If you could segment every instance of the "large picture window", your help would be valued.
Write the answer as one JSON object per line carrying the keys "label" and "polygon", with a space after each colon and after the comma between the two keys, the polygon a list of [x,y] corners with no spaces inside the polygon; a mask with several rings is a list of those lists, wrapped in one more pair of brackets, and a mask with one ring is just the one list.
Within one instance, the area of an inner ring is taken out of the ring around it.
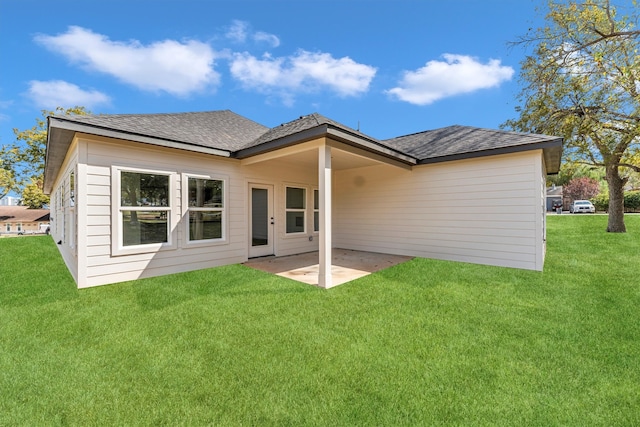
{"label": "large picture window", "polygon": [[188,225],[188,238],[189,242],[222,240],[225,236],[225,210],[225,195],[224,180],[195,177],[188,176],[187,179],[187,195],[188,205],[187,209]]}
{"label": "large picture window", "polygon": [[141,245],[162,244],[169,243],[170,239],[171,187],[169,174],[120,170],[119,180],[119,204],[118,208],[120,231],[120,243],[122,247],[129,247]]}
{"label": "large picture window", "polygon": [[304,188],[290,187],[286,187],[286,233],[305,233],[306,215],[306,191]]}

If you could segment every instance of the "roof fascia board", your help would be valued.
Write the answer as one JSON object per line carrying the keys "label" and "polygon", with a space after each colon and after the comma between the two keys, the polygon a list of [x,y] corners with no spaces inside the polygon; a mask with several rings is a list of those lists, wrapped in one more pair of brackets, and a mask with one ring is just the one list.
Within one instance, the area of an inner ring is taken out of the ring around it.
{"label": "roof fascia board", "polygon": [[235,152],[233,157],[240,159],[243,159],[298,144],[311,140],[321,138],[326,135],[326,125],[315,127],[271,141],[264,143]]}
{"label": "roof fascia board", "polygon": [[412,170],[412,165],[393,159],[392,158],[368,151],[346,143],[327,138],[327,145],[331,146],[331,147],[341,151],[347,152],[351,154],[365,159],[372,160],[382,163],[387,164],[407,170]]}
{"label": "roof fascia board", "polygon": [[307,141],[302,143],[281,148],[276,150],[270,151],[241,159],[240,161],[242,166],[246,166],[290,155],[315,149],[325,144],[325,138],[319,138],[319,139]]}
{"label": "roof fascia board", "polygon": [[417,159],[405,154],[364,138],[345,131],[339,128],[331,126],[329,127],[327,132],[328,136],[346,144],[388,157],[410,165],[414,165],[418,163]]}
{"label": "roof fascia board", "polygon": [[63,120],[51,116],[50,126],[76,132],[96,135],[125,140],[178,149],[224,157],[231,157],[231,152],[224,150],[199,146],[177,141],[152,137],[115,130]]}

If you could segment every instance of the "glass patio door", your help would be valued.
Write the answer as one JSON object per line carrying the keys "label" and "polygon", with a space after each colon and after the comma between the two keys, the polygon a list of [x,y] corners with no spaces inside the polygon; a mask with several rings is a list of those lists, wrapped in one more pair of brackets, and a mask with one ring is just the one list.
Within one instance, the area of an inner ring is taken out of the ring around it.
{"label": "glass patio door", "polygon": [[273,234],[274,223],[273,208],[273,185],[253,184],[249,184],[249,258],[271,255],[274,255]]}

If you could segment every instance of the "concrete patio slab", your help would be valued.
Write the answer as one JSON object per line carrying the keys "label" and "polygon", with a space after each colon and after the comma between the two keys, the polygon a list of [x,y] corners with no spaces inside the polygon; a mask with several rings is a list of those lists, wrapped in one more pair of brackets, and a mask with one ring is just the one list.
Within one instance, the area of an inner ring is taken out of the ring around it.
{"label": "concrete patio slab", "polygon": [[[332,280],[333,286],[339,285],[409,260],[414,257],[340,249],[332,249]],[[312,285],[318,285],[318,251],[282,257],[273,256],[251,259],[243,264],[246,266]]]}

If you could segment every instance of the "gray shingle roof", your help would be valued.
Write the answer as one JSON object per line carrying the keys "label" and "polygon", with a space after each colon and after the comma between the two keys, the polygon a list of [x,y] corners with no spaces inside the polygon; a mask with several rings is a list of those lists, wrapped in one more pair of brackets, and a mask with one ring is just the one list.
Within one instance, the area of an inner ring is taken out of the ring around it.
{"label": "gray shingle roof", "polygon": [[231,151],[237,151],[266,132],[269,128],[228,110],[203,112],[154,114],[122,114],[108,115],[66,116],[57,118],[100,128],[120,131],[126,133],[179,142],[205,147]]}
{"label": "gray shingle roof", "polygon": [[243,148],[255,147],[261,144],[284,138],[322,125],[330,125],[371,140],[376,140],[351,128],[317,113],[313,113],[305,116],[300,116],[299,118],[272,128],[255,140]]}
{"label": "gray shingle roof", "polygon": [[524,147],[528,145],[537,144],[555,139],[561,139],[543,135],[531,134],[478,128],[466,126],[456,125],[389,139],[382,142],[422,161],[444,157],[449,157],[516,147]]}
{"label": "gray shingle roof", "polygon": [[242,158],[296,144],[322,136],[328,136],[364,150],[378,154],[411,165],[543,148],[548,173],[557,173],[560,165],[561,150],[561,138],[545,135],[527,134],[462,126],[452,126],[403,136],[386,140],[378,140],[349,127],[316,113],[304,116],[290,122],[269,128],[228,110],[188,113],[57,116],[50,120],[49,134],[45,172],[45,191],[49,191],[75,132],[83,132],[146,143],[231,157]]}

